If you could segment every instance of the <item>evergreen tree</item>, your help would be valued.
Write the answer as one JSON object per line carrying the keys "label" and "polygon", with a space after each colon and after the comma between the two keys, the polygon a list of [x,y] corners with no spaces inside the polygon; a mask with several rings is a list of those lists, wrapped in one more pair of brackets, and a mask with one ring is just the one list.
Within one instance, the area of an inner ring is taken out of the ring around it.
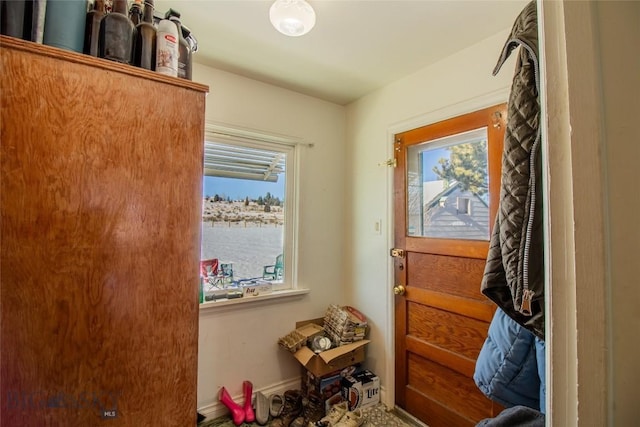
{"label": "evergreen tree", "polygon": [[478,143],[470,143],[460,144],[447,148],[450,153],[450,159],[440,158],[438,161],[441,167],[435,166],[433,170],[439,178],[451,183],[453,181],[458,182],[462,191],[469,191],[477,195],[482,195],[488,191],[487,158],[487,150],[486,141]]}

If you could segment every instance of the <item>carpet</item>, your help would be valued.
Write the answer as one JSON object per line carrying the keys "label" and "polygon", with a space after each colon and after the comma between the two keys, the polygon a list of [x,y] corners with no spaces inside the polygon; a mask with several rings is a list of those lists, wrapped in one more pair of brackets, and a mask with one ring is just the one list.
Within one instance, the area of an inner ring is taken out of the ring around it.
{"label": "carpet", "polygon": [[[362,410],[365,416],[365,421],[361,427],[412,427],[397,416],[391,411],[388,410],[386,406],[382,404],[379,404]],[[236,427],[228,415],[211,420],[205,420],[197,425],[199,427]],[[241,427],[247,427],[260,426],[257,423],[243,423]]]}

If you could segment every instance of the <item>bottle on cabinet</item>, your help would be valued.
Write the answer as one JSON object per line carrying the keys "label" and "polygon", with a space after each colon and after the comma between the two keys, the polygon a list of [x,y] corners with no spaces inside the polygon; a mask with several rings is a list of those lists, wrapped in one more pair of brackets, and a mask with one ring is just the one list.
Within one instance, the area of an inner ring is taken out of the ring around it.
{"label": "bottle on cabinet", "polygon": [[98,47],[99,41],[100,23],[105,13],[105,7],[104,0],[94,0],[92,9],[86,13],[85,33],[83,53],[96,57],[98,56]]}
{"label": "bottle on cabinet", "polygon": [[87,4],[86,0],[75,0],[55,1],[51,0],[46,2],[46,7],[43,32],[43,44],[82,53],[84,45],[86,14],[87,12]]}
{"label": "bottle on cabinet", "polygon": [[112,12],[103,17],[100,24],[98,55],[99,57],[123,63],[130,64],[132,57],[132,49],[135,32],[135,28],[128,16],[127,5],[127,0],[113,0]]}
{"label": "bottle on cabinet", "polygon": [[0,0],[0,34],[7,35],[13,37],[30,40],[24,36],[31,31],[31,18],[29,8],[31,2],[20,0]]}
{"label": "bottle on cabinet", "polygon": [[154,0],[0,0],[0,33],[42,42],[57,47],[77,51],[89,55],[139,67],[172,76],[192,80],[192,55],[197,49],[197,42],[188,28],[181,24],[181,13],[170,8],[165,14],[154,14]]}
{"label": "bottle on cabinet", "polygon": [[131,20],[135,27],[142,22],[143,18],[143,9],[142,5],[143,1],[141,0],[133,0],[133,1],[129,10],[129,19]]}
{"label": "bottle on cabinet", "polygon": [[183,36],[187,42],[188,43],[191,55],[191,58],[193,58],[193,54],[197,51],[198,47],[197,40],[193,34],[190,29],[183,24],[182,26],[182,30]]}
{"label": "bottle on cabinet", "polygon": [[142,20],[136,27],[136,34],[134,42],[133,65],[149,70],[156,71],[156,29],[153,23],[154,5],[153,0],[145,0],[144,7],[144,12]]}
{"label": "bottle on cabinet", "polygon": [[178,38],[179,42],[178,47],[178,77],[191,80],[192,76],[191,54],[191,50],[188,42],[184,37],[180,17],[180,13],[170,8],[164,17],[174,23],[178,31]]}
{"label": "bottle on cabinet", "polygon": [[168,19],[163,19],[158,23],[156,37],[156,72],[174,77],[178,77],[179,36],[178,30],[175,24]]}

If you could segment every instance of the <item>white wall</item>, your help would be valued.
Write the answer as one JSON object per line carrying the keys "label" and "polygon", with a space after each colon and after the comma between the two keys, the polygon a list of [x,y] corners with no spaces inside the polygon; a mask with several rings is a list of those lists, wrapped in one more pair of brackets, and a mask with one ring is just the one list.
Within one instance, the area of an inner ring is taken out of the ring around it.
{"label": "white wall", "polygon": [[[347,196],[348,200],[346,246],[348,250],[347,276],[349,284],[347,301],[365,313],[373,326],[367,356],[369,367],[381,377],[385,403],[393,405],[393,396],[387,388],[393,386],[393,342],[392,311],[393,301],[389,250],[393,244],[392,192],[391,169],[379,164],[392,156],[392,134],[500,103],[506,102],[515,64],[512,57],[495,78],[491,74],[510,30],[511,22],[504,25],[509,28],[435,64],[366,96],[347,107],[348,170],[346,180],[349,185]],[[379,236],[373,232],[374,221],[382,219],[383,231]]]}
{"label": "white wall", "polygon": [[310,294],[275,301],[235,305],[201,311],[199,329],[198,407],[204,414],[214,414],[222,407],[217,403],[219,387],[225,386],[233,397],[240,401],[243,380],[251,380],[256,390],[287,387],[290,381],[298,381],[300,374],[299,365],[293,357],[277,346],[277,339],[291,331],[298,320],[323,316],[327,305],[344,301],[343,257],[345,156],[345,116],[344,107],[194,63],[193,81],[209,85],[210,89],[206,103],[206,121],[298,138],[315,146],[302,148],[300,183],[299,240],[299,262],[298,272],[299,286],[310,289]]}

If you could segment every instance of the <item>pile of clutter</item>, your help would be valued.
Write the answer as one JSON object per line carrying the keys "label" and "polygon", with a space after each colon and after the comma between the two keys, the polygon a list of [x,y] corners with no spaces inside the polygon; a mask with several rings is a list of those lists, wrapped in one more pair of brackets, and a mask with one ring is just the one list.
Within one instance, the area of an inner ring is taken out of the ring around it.
{"label": "pile of clutter", "polygon": [[275,394],[268,397],[261,392],[255,393],[255,402],[251,400],[253,386],[250,381],[243,381],[244,404],[240,405],[232,399],[225,387],[220,390],[219,399],[229,410],[233,423],[237,426],[247,423],[256,422],[260,425],[268,425],[274,427],[359,427],[364,423],[365,417],[361,409],[350,411],[346,401],[333,406],[325,413],[324,401],[314,394],[306,396],[299,390],[287,390],[283,395]]}
{"label": "pile of clutter", "polygon": [[301,390],[288,390],[282,394],[273,394],[268,397],[258,390],[252,402],[252,384],[246,380],[243,384],[244,406],[235,403],[224,387],[220,391],[219,400],[229,409],[235,425],[255,422],[273,427],[358,427],[364,424],[366,416],[363,410],[380,402],[380,382],[377,376],[361,366],[365,359],[365,346],[370,342],[366,338],[368,325],[366,317],[354,307],[331,304],[327,309],[324,317],[296,322],[295,329],[278,340],[279,346],[291,353],[302,366]]}
{"label": "pile of clutter", "polygon": [[300,362],[302,371],[301,384],[302,407],[305,415],[301,421],[274,425],[279,427],[324,426],[356,427],[361,425],[364,421],[363,409],[379,403],[380,382],[378,377],[361,365],[365,358],[365,348],[369,341],[366,337],[368,330],[368,324],[366,316],[354,307],[332,304],[327,308],[324,317],[296,322],[296,328],[278,340],[279,346],[292,353],[293,357]]}
{"label": "pile of clutter", "polygon": [[364,340],[367,330],[367,319],[361,312],[350,306],[341,307],[332,303],[327,309],[323,319],[315,319],[299,323],[296,329],[278,340],[278,344],[294,354],[306,345],[316,353],[350,344]]}

